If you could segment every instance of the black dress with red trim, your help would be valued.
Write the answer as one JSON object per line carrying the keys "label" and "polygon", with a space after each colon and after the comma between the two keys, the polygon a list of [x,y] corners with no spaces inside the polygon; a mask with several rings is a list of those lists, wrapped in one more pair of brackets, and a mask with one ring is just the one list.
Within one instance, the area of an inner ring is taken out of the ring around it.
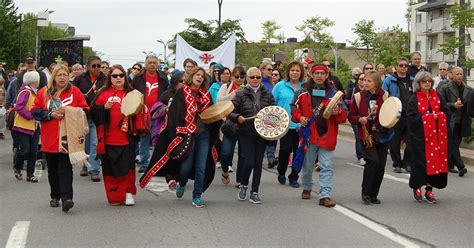
{"label": "black dress with red trim", "polygon": [[[181,142],[186,142],[186,136],[197,132],[197,115],[212,104],[210,96],[208,92],[202,90],[196,91],[186,86],[182,88],[177,90],[166,117],[165,125],[158,137],[157,145],[156,145],[148,167],[146,171],[140,179],[140,187],[144,188],[153,176],[164,176],[167,181],[173,179],[178,181],[181,163],[180,160],[175,160],[171,158],[172,151],[177,147],[184,146]],[[209,152],[206,164],[206,168],[204,182],[204,191],[209,187],[213,180],[215,172],[215,166],[218,160],[219,134],[219,130],[222,120],[206,125],[211,134]],[[193,179],[195,173],[191,172],[190,179]],[[196,96],[199,96],[200,100],[196,102]]]}
{"label": "black dress with red trim", "polygon": [[[409,132],[413,154],[417,154],[417,156],[412,156],[409,186],[415,189],[428,184],[436,188],[445,188],[447,184],[448,162],[448,150],[446,113],[448,110],[444,101],[435,90],[431,90],[428,98],[425,92],[419,91],[411,96],[408,103],[408,109],[407,113],[409,124]],[[437,114],[439,118],[435,119],[433,113]]]}

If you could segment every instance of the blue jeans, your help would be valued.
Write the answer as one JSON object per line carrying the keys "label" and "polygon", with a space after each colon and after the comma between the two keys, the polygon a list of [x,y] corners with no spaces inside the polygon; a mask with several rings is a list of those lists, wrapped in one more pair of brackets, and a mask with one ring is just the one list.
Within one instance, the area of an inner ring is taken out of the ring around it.
{"label": "blue jeans", "polygon": [[357,159],[360,159],[364,157],[364,154],[362,144],[363,146],[362,141],[359,137],[358,134],[358,125],[351,125],[355,136],[355,147]]}
{"label": "blue jeans", "polygon": [[88,172],[90,174],[99,174],[100,172],[100,162],[97,157],[97,145],[98,141],[97,137],[97,133],[95,124],[92,120],[88,120],[89,129],[89,133],[86,135],[85,148],[85,153],[89,155],[88,162],[90,166],[89,165]]}
{"label": "blue jeans", "polygon": [[[238,141],[238,135],[234,136],[224,135],[223,138],[221,149],[221,155],[220,160],[223,172],[228,172],[228,168],[233,166],[232,165],[233,158],[235,147]],[[239,141],[238,152],[238,159],[237,168],[242,167],[244,161],[243,154],[240,143]]]}
{"label": "blue jeans", "polygon": [[277,142],[271,143],[270,141],[266,147],[265,153],[268,160],[273,159],[275,159],[275,155],[276,147]]}
{"label": "blue jeans", "polygon": [[[142,136],[139,143],[139,150],[138,154],[140,158],[140,159],[138,162],[138,166],[141,167],[147,168],[149,164],[150,160],[150,155],[149,151],[151,143],[151,131],[145,136]],[[150,131],[151,129],[152,131],[154,127],[152,124],[151,127]]]}
{"label": "blue jeans", "polygon": [[194,141],[194,145],[189,152],[188,156],[182,161],[179,179],[179,186],[185,187],[189,178],[189,174],[194,166],[195,171],[194,182],[193,198],[201,196],[203,189],[207,158],[209,150],[210,140],[210,134],[207,129],[203,128],[200,133],[193,134]]}
{"label": "blue jeans", "polygon": [[320,167],[319,180],[320,188],[319,195],[320,199],[328,197],[331,197],[332,186],[333,168],[334,151],[328,151],[313,144],[310,144],[306,153],[305,158],[303,164],[303,186],[305,190],[312,190],[313,182],[314,161],[318,158]]}

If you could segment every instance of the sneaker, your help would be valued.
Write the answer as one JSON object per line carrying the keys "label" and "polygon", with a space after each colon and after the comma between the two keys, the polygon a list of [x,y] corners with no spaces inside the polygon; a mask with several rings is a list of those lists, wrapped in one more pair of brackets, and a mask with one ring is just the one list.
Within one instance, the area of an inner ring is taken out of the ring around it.
{"label": "sneaker", "polygon": [[192,203],[196,208],[201,208],[205,206],[202,202],[202,200],[200,196],[196,197],[194,197]]}
{"label": "sneaker", "polygon": [[411,166],[408,165],[403,168],[407,173],[409,173],[411,172]]}
{"label": "sneaker", "polygon": [[221,168],[221,163],[219,162],[217,162],[216,166],[217,168]]}
{"label": "sneaker", "polygon": [[420,188],[416,188],[418,189],[413,189],[413,193],[415,201],[420,202],[422,202],[423,198],[422,196],[422,192]]}
{"label": "sneaker", "polygon": [[364,166],[366,163],[364,159],[363,158],[359,158],[361,159],[358,159],[358,162],[360,166]]}
{"label": "sneaker", "polygon": [[233,171],[232,167],[230,165],[228,168],[228,173],[232,173]]}
{"label": "sneaker", "polygon": [[238,200],[243,201],[246,199],[246,192],[248,187],[244,185],[240,185],[238,195]]}
{"label": "sneaker", "polygon": [[[424,200],[429,203],[435,204],[437,201],[434,196],[434,193],[431,191],[426,191],[425,195]],[[421,190],[420,191],[421,193]]]}
{"label": "sneaker", "polygon": [[286,183],[286,179],[284,175],[278,175],[278,182],[283,185]]}
{"label": "sneaker", "polygon": [[70,199],[62,201],[62,210],[63,212],[67,212],[74,206],[74,202]]}
{"label": "sneaker", "polygon": [[138,171],[138,173],[145,173],[146,169],[147,169],[147,167],[141,166]]}
{"label": "sneaker", "polygon": [[80,172],[80,176],[84,177],[87,176],[88,176],[88,171],[86,166],[83,166]]}
{"label": "sneaker", "polygon": [[135,202],[132,194],[130,193],[126,193],[125,205],[127,206],[131,206],[135,205]]}
{"label": "sneaker", "polygon": [[299,184],[297,180],[289,180],[289,185],[294,188],[299,188],[300,185]]}
{"label": "sneaker", "polygon": [[461,169],[460,169],[458,173],[459,177],[463,177],[467,172],[467,168],[463,168]]}
{"label": "sneaker", "polygon": [[54,198],[50,200],[50,206],[54,208],[59,207],[59,199],[54,199]]}
{"label": "sneaker", "polygon": [[257,192],[252,192],[249,198],[249,201],[255,204],[261,204],[262,202]]}
{"label": "sneaker", "polygon": [[168,182],[168,186],[169,190],[173,190],[172,191],[176,190],[177,186],[177,182],[175,180],[171,180]]}
{"label": "sneaker", "polygon": [[185,187],[181,186],[178,186],[176,190],[176,195],[178,198],[182,198],[184,194],[185,190]]}
{"label": "sneaker", "polygon": [[402,173],[401,167],[394,167],[393,171],[396,173]]}
{"label": "sneaker", "polygon": [[364,204],[369,205],[371,204],[371,200],[370,196],[366,195],[362,195],[361,197],[362,201]]}

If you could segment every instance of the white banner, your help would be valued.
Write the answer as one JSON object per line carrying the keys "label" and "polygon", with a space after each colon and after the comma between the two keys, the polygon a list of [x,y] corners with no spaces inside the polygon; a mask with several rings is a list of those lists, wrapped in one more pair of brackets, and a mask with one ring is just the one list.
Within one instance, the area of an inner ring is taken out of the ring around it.
{"label": "white banner", "polygon": [[197,62],[198,66],[208,69],[211,62],[216,62],[221,64],[225,67],[232,68],[235,64],[236,37],[237,36],[233,35],[227,40],[217,48],[211,51],[201,51],[194,48],[187,43],[181,36],[177,35],[176,42],[176,59],[175,68],[184,71],[183,63],[186,58],[190,58]]}

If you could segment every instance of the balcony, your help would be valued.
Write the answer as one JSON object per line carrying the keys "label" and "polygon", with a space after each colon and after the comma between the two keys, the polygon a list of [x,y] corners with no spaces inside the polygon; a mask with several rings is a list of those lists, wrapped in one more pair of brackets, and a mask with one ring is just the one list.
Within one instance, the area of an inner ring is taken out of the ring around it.
{"label": "balcony", "polygon": [[425,35],[429,36],[436,35],[440,33],[454,33],[457,31],[451,27],[451,22],[453,22],[449,19],[443,18],[436,18],[438,19],[433,19],[432,22],[422,23],[417,23],[416,26],[416,31],[418,35]]}
{"label": "balcony", "polygon": [[450,62],[454,63],[455,61],[455,56],[453,55],[443,55],[440,51],[439,53],[436,49],[434,50],[430,50],[426,51],[425,59],[426,63],[433,63],[446,62]]}

